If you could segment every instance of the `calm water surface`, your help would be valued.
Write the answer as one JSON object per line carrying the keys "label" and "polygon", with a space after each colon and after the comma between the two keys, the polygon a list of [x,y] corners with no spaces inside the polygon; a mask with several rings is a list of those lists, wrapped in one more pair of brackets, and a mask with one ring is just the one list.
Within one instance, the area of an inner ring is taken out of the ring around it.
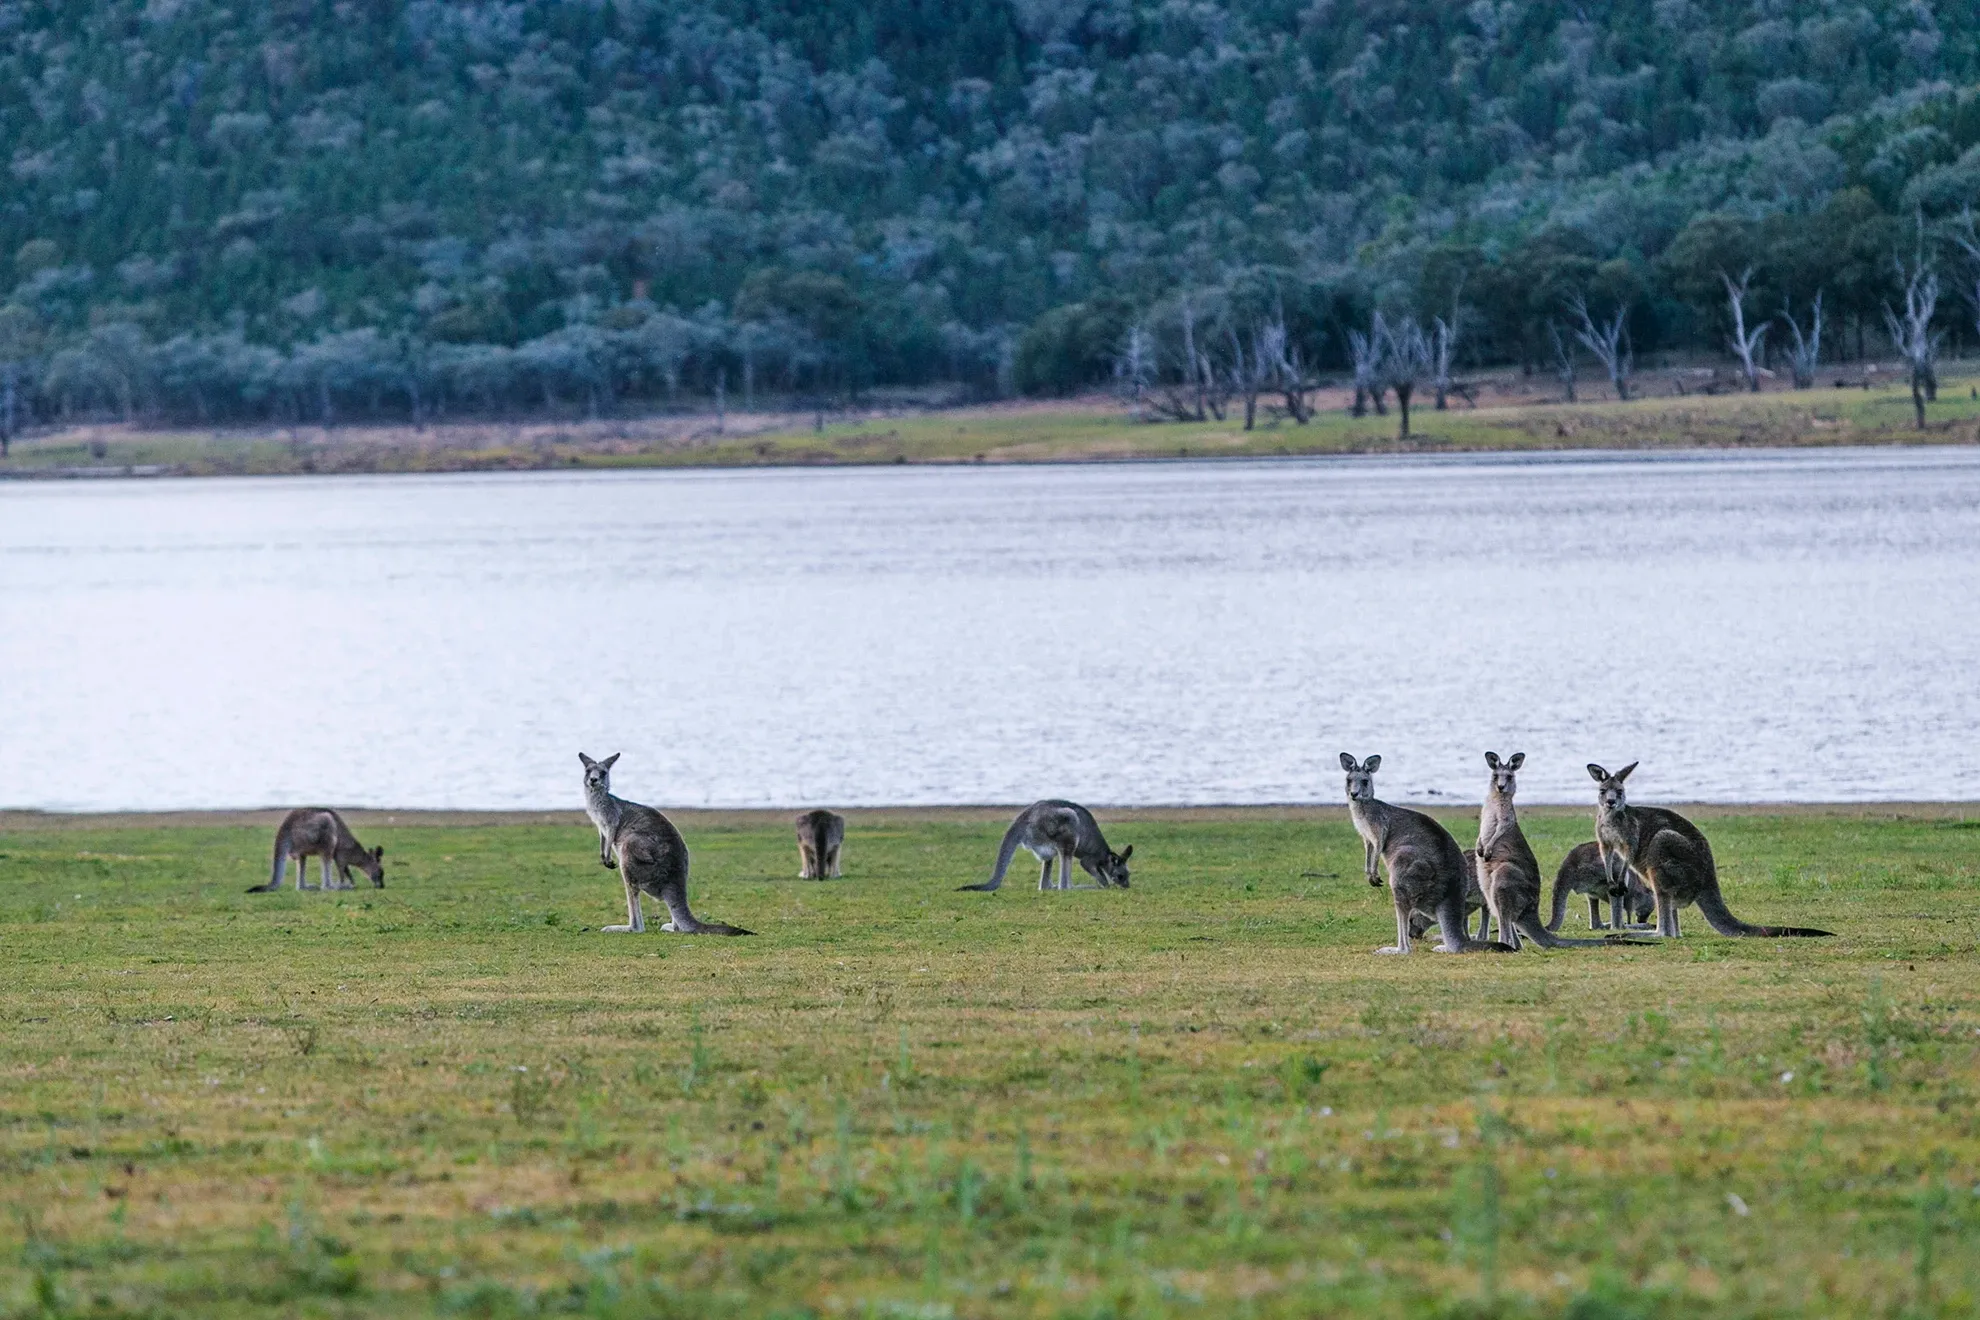
{"label": "calm water surface", "polygon": [[1871,449],[1658,456],[1579,455],[1073,466],[0,484],[0,804],[61,809],[170,808],[321,802],[419,807],[572,807],[579,799],[577,752],[621,752],[619,791],[661,805],[770,805],[1013,802],[1054,794],[1113,804],[1341,800],[1338,751],[1384,755],[1380,785],[1390,798],[1476,800],[1484,789],[1483,749],[1527,752],[1526,800],[1591,802],[1584,761],[1643,762],[1632,784],[1644,800],[1980,799],[1980,451]]}

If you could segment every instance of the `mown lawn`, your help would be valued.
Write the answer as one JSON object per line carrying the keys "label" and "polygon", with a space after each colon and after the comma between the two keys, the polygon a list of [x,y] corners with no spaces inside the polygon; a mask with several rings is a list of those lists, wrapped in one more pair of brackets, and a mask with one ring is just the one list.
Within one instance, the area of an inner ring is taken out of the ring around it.
{"label": "mown lawn", "polygon": [[[1200,1316],[1410,1315],[1733,1316],[1971,1315],[1980,1304],[1980,911],[1980,812],[1703,815],[1740,916],[1834,928],[1836,941],[1737,942],[1710,935],[1692,913],[1677,946],[1490,957],[1370,957],[1394,932],[1386,897],[1359,880],[1360,845],[1337,812],[1102,813],[1113,843],[1136,845],[1131,892],[951,892],[985,873],[1003,822],[995,813],[873,813],[853,818],[843,881],[802,883],[784,817],[686,816],[697,912],[760,931],[735,940],[597,934],[624,909],[583,824],[353,819],[388,855],[386,890],[247,896],[266,866],[266,822],[13,821],[0,840],[0,1308],[9,1315]],[[1581,812],[1527,815],[1544,865],[1591,831]]]}

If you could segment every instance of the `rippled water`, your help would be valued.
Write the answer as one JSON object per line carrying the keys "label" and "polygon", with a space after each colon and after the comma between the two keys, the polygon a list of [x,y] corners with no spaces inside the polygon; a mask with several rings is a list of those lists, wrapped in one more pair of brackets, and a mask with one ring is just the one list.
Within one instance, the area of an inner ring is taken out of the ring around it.
{"label": "rippled water", "polygon": [[1644,763],[1631,785],[1644,800],[1980,799],[1980,451],[1879,449],[1649,456],[1579,455],[1116,465],[0,484],[0,804],[68,809],[197,807],[316,802],[414,807],[575,806],[578,750],[625,753],[614,778],[623,794],[673,806],[1013,802],[1054,794],[1112,804],[1341,800],[1338,751],[1385,756],[1379,786],[1393,799],[1479,798],[1485,749],[1527,752],[1526,800],[1590,802],[1583,762]]}

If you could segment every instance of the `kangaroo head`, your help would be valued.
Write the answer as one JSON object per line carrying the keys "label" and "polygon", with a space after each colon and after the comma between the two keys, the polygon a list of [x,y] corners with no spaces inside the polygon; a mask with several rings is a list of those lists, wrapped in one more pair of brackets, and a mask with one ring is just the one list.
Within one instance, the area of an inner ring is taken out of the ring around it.
{"label": "kangaroo head", "polygon": [[580,751],[579,757],[584,770],[584,783],[587,790],[594,789],[609,793],[609,771],[621,754],[615,753],[601,761],[595,760]]}
{"label": "kangaroo head", "polygon": [[382,845],[369,850],[365,855],[365,860],[361,863],[361,867],[377,888],[384,888],[384,874],[382,864],[383,849]]}
{"label": "kangaroo head", "polygon": [[1586,768],[1591,777],[1598,783],[1598,810],[1604,814],[1622,809],[1626,804],[1624,782],[1638,763],[1633,762],[1612,774],[1599,764],[1589,763]]}
{"label": "kangaroo head", "polygon": [[1350,754],[1342,751],[1339,762],[1346,773],[1346,793],[1350,801],[1374,801],[1373,776],[1379,768],[1382,758],[1378,755],[1369,756],[1366,761],[1358,764]]}
{"label": "kangaroo head", "polygon": [[1126,889],[1130,887],[1130,874],[1128,863],[1133,851],[1133,845],[1129,845],[1119,853],[1108,852],[1097,872],[1097,877],[1105,885]]}
{"label": "kangaroo head", "polygon": [[1524,756],[1523,752],[1515,754],[1503,763],[1495,752],[1487,751],[1484,756],[1491,773],[1491,792],[1510,798],[1516,794],[1516,773],[1523,763]]}

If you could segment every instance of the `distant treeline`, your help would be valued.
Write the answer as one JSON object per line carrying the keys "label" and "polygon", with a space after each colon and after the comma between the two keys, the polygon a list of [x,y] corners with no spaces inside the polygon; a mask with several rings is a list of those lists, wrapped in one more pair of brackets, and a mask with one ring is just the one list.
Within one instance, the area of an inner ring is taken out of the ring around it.
{"label": "distant treeline", "polygon": [[1454,370],[1491,362],[1608,372],[1592,344],[1749,356],[1779,365],[1823,297],[1827,356],[1889,349],[1923,270],[1940,282],[1929,335],[1970,340],[1979,296],[1966,212],[1980,196],[1980,4],[1828,0],[1440,3],[1420,0],[417,0],[0,2],[0,433],[67,414],[254,420],[610,407],[620,400],[850,394],[869,387],[954,380],[982,393],[1063,391],[1114,379],[1139,398],[1216,379],[1240,393],[1268,371],[1368,373],[1373,345],[1416,334]]}

